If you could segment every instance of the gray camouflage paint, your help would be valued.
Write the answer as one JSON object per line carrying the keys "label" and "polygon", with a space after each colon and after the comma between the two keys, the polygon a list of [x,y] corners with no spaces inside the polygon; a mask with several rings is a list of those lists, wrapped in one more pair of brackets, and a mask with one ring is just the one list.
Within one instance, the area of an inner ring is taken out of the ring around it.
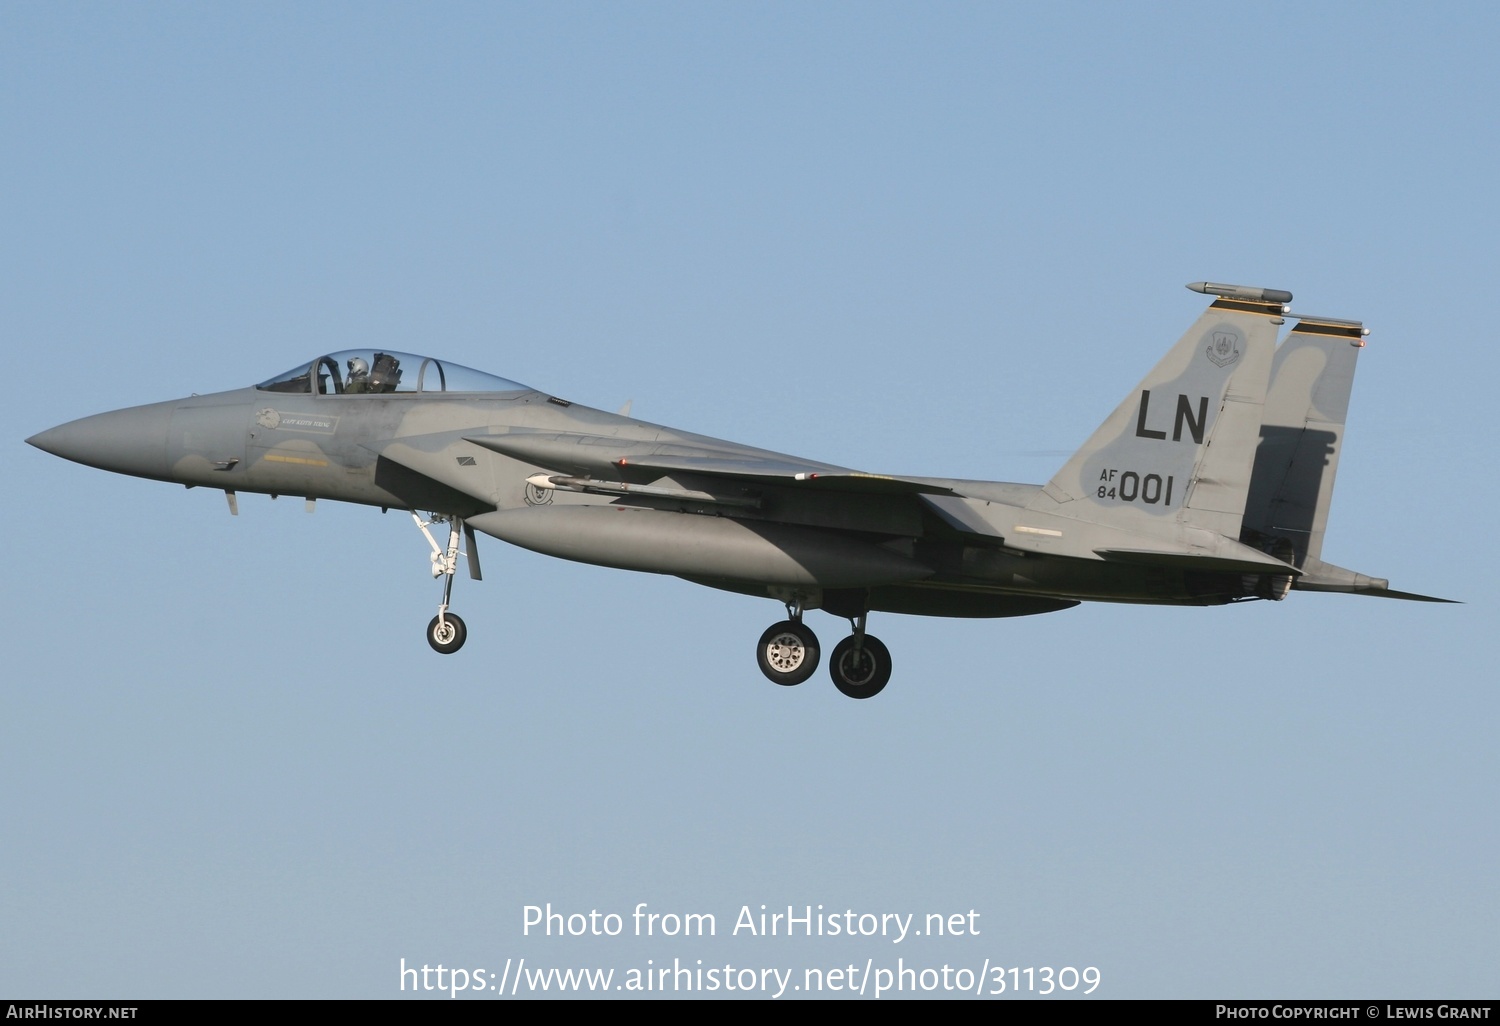
{"label": "gray camouflage paint", "polygon": [[1321,561],[1321,551],[1362,328],[1355,322],[1305,319],[1276,347],[1287,293],[1203,284],[1216,300],[1046,485],[873,475],[634,420],[533,391],[322,394],[247,388],[85,417],[27,439],[47,452],[102,469],[197,487],[328,499],[463,517],[476,530],[537,551],[600,565],[675,575],[707,585],[857,618],[869,609],[942,616],[1012,616],[1054,611],[1088,600],[1205,605],[1284,596],[1288,587],[1423,599]]}

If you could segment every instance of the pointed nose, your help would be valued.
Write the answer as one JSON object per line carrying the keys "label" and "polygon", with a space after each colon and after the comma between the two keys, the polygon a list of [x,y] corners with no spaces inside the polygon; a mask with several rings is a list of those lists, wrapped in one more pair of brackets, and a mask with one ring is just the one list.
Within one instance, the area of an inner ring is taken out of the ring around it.
{"label": "pointed nose", "polygon": [[162,403],[109,412],[79,419],[42,432],[27,439],[28,443],[51,454],[89,466],[129,475],[161,479],[167,479],[167,441],[174,403]]}

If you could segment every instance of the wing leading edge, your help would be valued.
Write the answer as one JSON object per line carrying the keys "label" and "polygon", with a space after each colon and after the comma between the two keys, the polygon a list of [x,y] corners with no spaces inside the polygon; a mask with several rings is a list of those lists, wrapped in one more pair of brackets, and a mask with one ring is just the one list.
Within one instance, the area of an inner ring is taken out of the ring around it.
{"label": "wing leading edge", "polygon": [[504,435],[467,435],[465,440],[506,456],[551,470],[592,474],[609,473],[642,483],[665,474],[690,474],[738,481],[750,484],[770,484],[836,491],[884,494],[955,494],[951,488],[917,480],[868,473],[780,454],[723,450],[679,443],[643,444],[638,440],[578,433],[512,431]]}

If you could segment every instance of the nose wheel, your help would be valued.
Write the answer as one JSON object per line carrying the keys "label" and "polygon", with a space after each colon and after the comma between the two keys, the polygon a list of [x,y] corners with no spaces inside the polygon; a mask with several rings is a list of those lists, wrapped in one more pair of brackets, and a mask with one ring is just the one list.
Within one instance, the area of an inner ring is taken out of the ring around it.
{"label": "nose wheel", "polygon": [[444,612],[433,618],[427,629],[427,639],[430,646],[440,654],[450,654],[457,651],[464,644],[467,634],[466,626],[463,620],[455,614]]}

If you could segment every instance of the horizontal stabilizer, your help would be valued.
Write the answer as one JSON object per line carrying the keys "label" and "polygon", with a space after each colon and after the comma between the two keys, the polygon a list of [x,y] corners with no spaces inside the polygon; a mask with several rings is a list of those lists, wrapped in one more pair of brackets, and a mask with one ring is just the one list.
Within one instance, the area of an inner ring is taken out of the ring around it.
{"label": "horizontal stabilizer", "polygon": [[1404,600],[1454,604],[1462,604],[1457,600],[1391,590],[1388,580],[1369,577],[1320,560],[1312,560],[1305,568],[1305,575],[1294,582],[1293,589],[1318,592],[1355,594]]}
{"label": "horizontal stabilizer", "polygon": [[1168,568],[1176,570],[1257,575],[1298,576],[1302,571],[1271,557],[1262,555],[1247,547],[1242,547],[1243,558],[1203,555],[1187,552],[1129,549],[1097,549],[1096,554],[1107,561]]}

